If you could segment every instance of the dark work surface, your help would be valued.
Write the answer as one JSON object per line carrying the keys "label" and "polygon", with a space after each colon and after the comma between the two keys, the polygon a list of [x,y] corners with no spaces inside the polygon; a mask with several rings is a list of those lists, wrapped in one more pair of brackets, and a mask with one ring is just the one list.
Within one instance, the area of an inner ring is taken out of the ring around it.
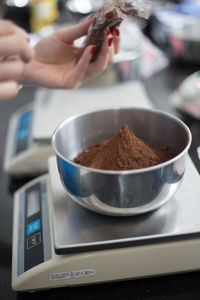
{"label": "dark work surface", "polygon": [[[200,272],[197,272],[134,280],[80,287],[55,289],[54,290],[31,293],[16,293],[11,290],[11,262],[12,240],[12,223],[13,203],[12,192],[31,179],[26,178],[15,180],[8,177],[3,170],[3,162],[6,136],[9,119],[13,112],[19,107],[33,100],[35,91],[35,88],[24,88],[16,98],[10,101],[0,102],[0,132],[1,136],[0,151],[0,252],[0,299],[57,299],[77,299],[81,300],[84,299],[136,299],[157,299],[161,300],[176,299],[200,299]],[[200,162],[197,156],[196,149],[200,142],[200,123],[192,118],[178,112],[173,111],[168,104],[169,95],[182,81],[188,75],[198,69],[199,67],[180,64],[174,64],[148,80],[146,80],[145,84],[147,92],[154,105],[158,108],[172,113],[184,120],[191,130],[193,138],[190,154],[199,172],[200,170]]]}

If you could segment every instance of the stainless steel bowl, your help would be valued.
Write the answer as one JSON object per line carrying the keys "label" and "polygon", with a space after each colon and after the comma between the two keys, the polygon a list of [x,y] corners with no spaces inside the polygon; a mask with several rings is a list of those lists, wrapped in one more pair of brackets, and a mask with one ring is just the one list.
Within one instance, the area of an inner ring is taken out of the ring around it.
{"label": "stainless steel bowl", "polygon": [[[158,208],[169,200],[174,195],[181,183],[184,173],[186,165],[186,156],[191,143],[191,133],[184,123],[170,114],[155,110],[136,108],[119,108],[94,111],[77,115],[70,118],[63,122],[55,131],[52,137],[52,144],[57,157],[57,164],[61,180],[69,196],[79,204],[91,210],[102,214],[118,216],[129,216],[148,212]],[[125,123],[140,138],[147,143],[159,146],[169,146],[172,151],[176,154],[174,158],[166,162],[152,167],[135,170],[123,171],[109,171],[99,170],[78,165],[72,161],[78,154],[90,146],[101,142],[112,137],[120,128]]]}

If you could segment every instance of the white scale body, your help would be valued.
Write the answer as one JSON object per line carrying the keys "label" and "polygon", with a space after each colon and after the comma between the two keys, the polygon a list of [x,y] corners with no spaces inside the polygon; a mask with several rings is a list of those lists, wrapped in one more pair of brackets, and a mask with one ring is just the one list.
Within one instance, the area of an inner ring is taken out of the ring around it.
{"label": "white scale body", "polygon": [[143,86],[139,81],[129,81],[124,83],[103,87],[82,88],[75,90],[58,90],[40,89],[37,94],[34,102],[23,107],[12,116],[9,125],[5,152],[4,167],[7,174],[16,176],[33,175],[37,175],[45,173],[48,169],[47,165],[48,157],[54,154],[51,144],[51,137],[56,127],[67,118],[75,114],[96,109],[112,108],[117,107],[150,107],[150,102]]}
{"label": "white scale body", "polygon": [[138,216],[128,217],[114,217],[104,216],[90,211],[77,204],[68,197],[60,181],[56,163],[56,159],[53,155],[49,160],[49,173],[30,182],[16,192],[14,198],[13,246],[12,275],[12,288],[17,291],[28,291],[106,282],[182,272],[200,270],[200,203],[199,199],[200,191],[200,177],[191,160],[188,158],[186,170],[182,184],[174,197],[166,204],[153,212]]}
{"label": "white scale body", "polygon": [[[77,204],[68,197],[61,183],[58,173],[55,156],[45,158],[47,173],[30,182],[16,192],[14,198],[13,245],[12,274],[12,289],[19,291],[33,291],[37,290],[97,283],[191,271],[200,269],[200,203],[199,199],[200,191],[200,177],[189,157],[182,185],[173,198],[158,210],[139,216],[121,218],[105,216],[92,212]],[[152,107],[141,84],[137,82],[130,82],[121,85],[100,89],[62,92],[41,90],[40,97],[34,103],[33,116],[31,131],[34,137],[35,153],[31,152],[34,147],[25,150],[27,161],[32,161],[33,157],[37,157],[40,164],[42,142],[48,141],[50,146],[50,137],[57,124],[72,114],[95,108],[129,106]],[[7,171],[14,172],[15,167],[23,166],[25,154],[22,153],[20,157],[14,157],[7,161]],[[11,139],[9,143],[11,149],[13,145]]]}

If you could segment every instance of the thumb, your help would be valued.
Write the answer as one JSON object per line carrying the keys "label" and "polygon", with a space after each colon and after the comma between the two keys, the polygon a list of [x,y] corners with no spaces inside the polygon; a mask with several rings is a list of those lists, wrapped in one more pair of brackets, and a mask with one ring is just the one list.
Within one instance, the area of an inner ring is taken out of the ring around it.
{"label": "thumb", "polygon": [[87,34],[89,26],[92,24],[94,17],[93,15],[92,17],[86,20],[85,21],[73,26],[63,29],[59,30],[56,34],[58,38],[59,39],[64,42],[67,43],[71,43],[75,40],[81,37],[82,36]]}

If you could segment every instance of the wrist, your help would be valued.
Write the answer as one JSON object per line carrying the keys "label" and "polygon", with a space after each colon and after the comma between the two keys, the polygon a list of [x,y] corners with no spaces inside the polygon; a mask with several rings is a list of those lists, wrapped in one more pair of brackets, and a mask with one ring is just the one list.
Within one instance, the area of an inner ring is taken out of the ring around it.
{"label": "wrist", "polygon": [[30,63],[26,63],[24,67],[24,69],[22,73],[18,78],[17,81],[19,85],[32,85],[33,83],[31,79],[31,61]]}

